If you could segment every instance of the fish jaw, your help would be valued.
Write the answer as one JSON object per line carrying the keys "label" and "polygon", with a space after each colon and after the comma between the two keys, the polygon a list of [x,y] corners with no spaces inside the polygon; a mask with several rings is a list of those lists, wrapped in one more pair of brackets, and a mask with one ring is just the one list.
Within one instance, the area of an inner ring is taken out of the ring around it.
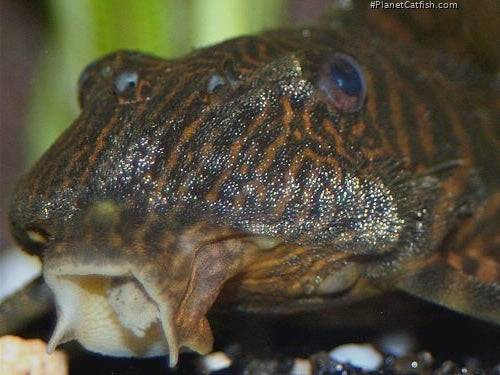
{"label": "fish jaw", "polygon": [[[55,329],[49,343],[48,350],[53,351],[59,344],[72,340],[76,340],[87,350],[101,354],[119,357],[149,357],[163,355],[169,353],[169,344],[165,336],[170,336],[174,333],[163,334],[162,325],[160,321],[160,312],[157,303],[149,297],[146,290],[127,272],[118,268],[86,269],[81,266],[74,269],[68,268],[59,269],[60,273],[55,272],[49,268],[44,270],[44,277],[55,296],[58,319]],[[169,330],[174,330],[170,324]]]}
{"label": "fish jaw", "polygon": [[[168,354],[170,366],[175,366],[180,352],[185,349],[205,355],[212,350],[213,336],[206,316],[226,281],[242,270],[249,257],[253,258],[259,247],[252,241],[247,241],[237,238],[205,243],[192,247],[187,245],[190,241],[183,241],[186,247],[177,251],[172,249],[156,256],[114,258],[102,256],[67,256],[69,252],[49,250],[44,259],[44,279],[54,294],[57,307],[58,321],[48,347],[51,352],[60,344],[75,339],[87,350],[106,355],[122,357],[148,357]],[[98,251],[93,254],[105,254],[105,251]]]}

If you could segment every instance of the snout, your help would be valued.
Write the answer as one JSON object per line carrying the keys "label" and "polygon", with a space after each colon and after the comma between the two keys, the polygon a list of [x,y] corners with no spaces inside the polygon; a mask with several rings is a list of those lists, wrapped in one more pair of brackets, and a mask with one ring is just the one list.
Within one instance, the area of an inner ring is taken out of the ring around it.
{"label": "snout", "polygon": [[[54,294],[58,313],[58,322],[49,343],[49,350],[66,341],[77,340],[88,350],[111,356],[146,357],[168,354],[171,367],[177,363],[179,351],[186,349],[205,354],[212,349],[213,337],[206,315],[226,282],[254,260],[260,248],[259,243],[228,228],[222,229],[205,222],[194,222],[187,225],[174,218],[140,211],[109,200],[98,202],[67,219],[58,219],[58,225],[50,228],[52,235],[42,245],[43,234],[39,242],[43,248],[43,274],[46,282]],[[38,232],[31,233],[23,226],[18,235],[38,242]]]}
{"label": "snout", "polygon": [[57,309],[58,321],[49,344],[50,352],[59,344],[75,339],[88,350],[111,356],[130,357],[146,357],[162,355],[169,352],[168,338],[173,337],[174,331],[171,317],[165,325],[161,313],[168,301],[163,298],[160,309],[157,296],[153,297],[148,288],[133,274],[145,264],[124,233],[130,233],[145,220],[125,214],[122,206],[112,201],[100,201],[73,215],[55,215],[44,222],[39,216],[30,215],[26,205],[11,211],[11,225],[13,236],[25,251],[40,256],[43,261],[43,276],[54,295]]}

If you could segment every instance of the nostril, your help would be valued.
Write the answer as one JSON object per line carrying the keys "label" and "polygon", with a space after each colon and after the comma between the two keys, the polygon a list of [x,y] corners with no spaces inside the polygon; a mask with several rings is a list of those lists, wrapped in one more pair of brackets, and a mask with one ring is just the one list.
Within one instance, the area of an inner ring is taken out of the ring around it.
{"label": "nostril", "polygon": [[37,228],[27,228],[26,230],[26,234],[27,236],[30,241],[38,246],[46,246],[49,240],[49,236],[43,229]]}
{"label": "nostril", "polygon": [[48,232],[42,228],[34,225],[30,225],[23,228],[15,225],[13,232],[14,236],[19,244],[20,244],[23,250],[31,254],[38,255],[46,248],[50,240],[50,236]]}

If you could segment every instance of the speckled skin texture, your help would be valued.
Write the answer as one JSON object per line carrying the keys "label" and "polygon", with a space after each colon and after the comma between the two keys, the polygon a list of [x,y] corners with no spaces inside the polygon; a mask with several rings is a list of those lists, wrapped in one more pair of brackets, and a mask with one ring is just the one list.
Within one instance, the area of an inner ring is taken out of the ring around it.
{"label": "speckled skin texture", "polygon": [[[334,31],[309,29],[273,32],[228,41],[172,61],[133,52],[116,52],[90,65],[81,75],[79,97],[82,113],[21,181],[13,197],[10,217],[15,237],[27,250],[43,255],[46,273],[64,269],[106,269],[108,274],[137,278],[158,306],[164,331],[167,325],[174,333],[166,334],[171,357],[173,347],[188,347],[204,353],[210,349],[212,337],[205,315],[216,299],[248,310],[288,312],[314,308],[396,287],[470,315],[500,323],[500,305],[498,228],[500,202],[498,117],[489,100],[496,94],[481,81],[467,82],[463,73],[442,57],[387,43],[362,31],[355,36]],[[367,91],[357,106],[332,94],[328,67],[338,53],[348,55],[358,66]],[[33,242],[33,231],[45,239]]]}

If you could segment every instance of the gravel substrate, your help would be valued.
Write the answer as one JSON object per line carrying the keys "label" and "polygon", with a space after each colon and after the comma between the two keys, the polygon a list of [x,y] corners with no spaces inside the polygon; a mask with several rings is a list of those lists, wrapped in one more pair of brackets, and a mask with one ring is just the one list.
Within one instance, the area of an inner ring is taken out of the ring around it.
{"label": "gravel substrate", "polygon": [[[465,364],[457,364],[449,360],[437,364],[431,353],[424,351],[403,357],[385,356],[379,368],[367,370],[347,363],[334,360],[328,352],[321,352],[313,355],[306,359],[291,358],[287,357],[276,359],[263,360],[249,357],[245,358],[234,358],[226,357],[223,362],[229,365],[223,368],[211,369],[206,366],[207,358],[199,359],[198,373],[202,374],[219,375],[242,374],[249,375],[272,375],[276,374],[305,375],[344,375],[381,374],[396,375],[403,374],[426,375],[474,375],[491,374],[500,375],[500,364],[490,368],[482,367],[480,361],[474,358],[468,359]],[[223,354],[219,352],[209,355],[221,358]]]}
{"label": "gravel substrate", "polygon": [[[75,343],[65,344],[60,348],[68,354],[70,375],[94,375],[173,374],[194,375],[198,374],[217,375],[243,374],[247,375],[286,374],[298,375],[323,374],[349,375],[353,374],[411,374],[448,375],[491,374],[500,375],[500,327],[469,318],[405,296],[396,296],[397,302],[386,302],[387,310],[376,310],[379,317],[387,317],[394,306],[406,306],[415,303],[418,315],[409,315],[406,311],[385,321],[381,320],[364,325],[350,326],[321,325],[317,317],[303,320],[281,317],[264,317],[234,312],[211,317],[212,326],[216,339],[213,353],[204,357],[188,353],[181,354],[178,368],[169,369],[167,358],[137,359],[115,358],[89,353]],[[49,339],[55,318],[51,316],[34,323],[18,334],[23,337]]]}

